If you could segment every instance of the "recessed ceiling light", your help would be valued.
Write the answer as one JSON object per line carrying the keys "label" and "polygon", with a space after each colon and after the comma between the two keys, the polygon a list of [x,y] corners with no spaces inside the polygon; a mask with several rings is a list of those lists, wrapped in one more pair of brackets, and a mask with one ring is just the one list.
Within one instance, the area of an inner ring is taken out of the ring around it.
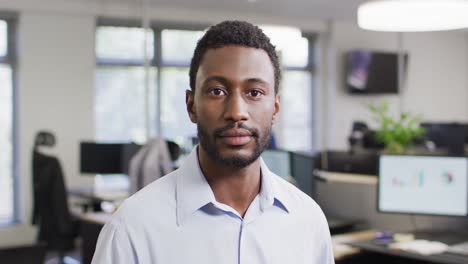
{"label": "recessed ceiling light", "polygon": [[459,29],[468,27],[468,1],[464,0],[380,0],[378,1],[369,1],[360,5],[358,9],[358,26],[364,29],[379,31],[402,32],[437,31]]}

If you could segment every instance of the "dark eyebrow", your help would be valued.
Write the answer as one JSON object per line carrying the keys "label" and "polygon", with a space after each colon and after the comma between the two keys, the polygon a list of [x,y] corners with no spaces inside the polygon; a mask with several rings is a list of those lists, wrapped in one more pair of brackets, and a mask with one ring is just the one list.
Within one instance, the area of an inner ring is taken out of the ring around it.
{"label": "dark eyebrow", "polygon": [[[207,78],[203,81],[203,86],[206,86],[206,84],[212,81],[218,82],[224,85],[228,85],[230,82],[228,79],[222,76],[218,76],[214,75],[216,76],[211,76]],[[251,83],[258,83],[265,86],[269,87],[270,85],[268,82],[260,78],[248,78],[246,81],[246,82]]]}
{"label": "dark eyebrow", "polygon": [[208,83],[212,81],[215,81],[220,83],[224,85],[228,84],[229,82],[225,77],[219,76],[211,76],[209,77],[203,81],[203,86],[204,86]]}
{"label": "dark eyebrow", "polygon": [[270,86],[270,84],[266,81],[262,79],[258,78],[250,78],[246,80],[248,81],[246,82],[253,83],[259,83],[266,86]]}

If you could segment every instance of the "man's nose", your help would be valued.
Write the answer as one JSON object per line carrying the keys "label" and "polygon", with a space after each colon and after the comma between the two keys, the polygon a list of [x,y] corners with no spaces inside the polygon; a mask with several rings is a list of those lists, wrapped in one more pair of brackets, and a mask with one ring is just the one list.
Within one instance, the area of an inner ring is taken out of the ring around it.
{"label": "man's nose", "polygon": [[235,93],[230,95],[226,101],[225,109],[224,114],[224,118],[231,121],[235,122],[244,121],[248,119],[248,106],[244,99],[240,93]]}

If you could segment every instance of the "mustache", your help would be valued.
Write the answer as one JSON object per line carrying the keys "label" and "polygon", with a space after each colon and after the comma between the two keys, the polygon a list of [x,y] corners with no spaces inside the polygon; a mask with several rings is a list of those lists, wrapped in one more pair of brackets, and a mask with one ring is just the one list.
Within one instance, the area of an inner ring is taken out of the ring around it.
{"label": "mustache", "polygon": [[258,129],[252,128],[247,126],[243,123],[242,122],[240,123],[233,123],[221,128],[215,129],[213,133],[216,137],[221,137],[223,133],[231,129],[232,129],[236,128],[236,124],[238,124],[237,127],[239,129],[243,129],[249,131],[252,135],[253,137],[258,138],[259,134],[259,133]]}

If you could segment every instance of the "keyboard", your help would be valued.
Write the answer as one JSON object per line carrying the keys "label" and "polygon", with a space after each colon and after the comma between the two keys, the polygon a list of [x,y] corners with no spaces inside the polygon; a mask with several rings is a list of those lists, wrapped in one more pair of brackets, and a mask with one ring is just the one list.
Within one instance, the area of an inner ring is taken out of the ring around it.
{"label": "keyboard", "polygon": [[447,252],[459,254],[464,255],[468,255],[468,241],[467,241],[465,242],[464,242],[452,245],[448,248]]}

